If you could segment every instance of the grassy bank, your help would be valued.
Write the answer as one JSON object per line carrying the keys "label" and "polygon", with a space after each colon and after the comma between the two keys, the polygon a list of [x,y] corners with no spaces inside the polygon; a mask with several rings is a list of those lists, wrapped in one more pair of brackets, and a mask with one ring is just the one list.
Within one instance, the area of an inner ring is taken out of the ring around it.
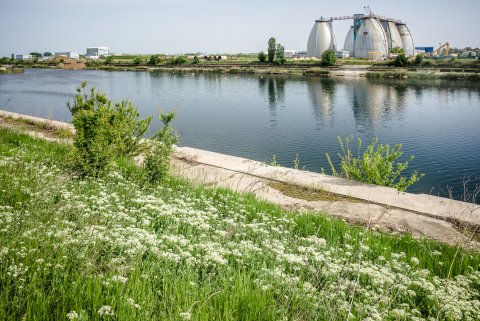
{"label": "grassy bank", "polygon": [[37,140],[0,128],[0,320],[11,320],[325,320],[478,320],[480,316],[480,255],[424,240],[415,240],[408,236],[393,236],[349,225],[320,213],[293,213],[246,195],[236,194],[227,190],[196,187],[173,178],[156,187],[146,184],[143,172],[131,163],[119,161],[115,172],[104,178],[76,178],[64,167],[71,147]]}

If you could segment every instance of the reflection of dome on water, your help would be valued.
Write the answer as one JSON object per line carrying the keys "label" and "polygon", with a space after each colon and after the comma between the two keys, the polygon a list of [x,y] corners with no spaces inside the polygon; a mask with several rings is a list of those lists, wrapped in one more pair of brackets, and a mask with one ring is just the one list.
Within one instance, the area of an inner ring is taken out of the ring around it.
{"label": "reflection of dome on water", "polygon": [[311,30],[307,45],[307,55],[310,57],[315,57],[320,58],[325,51],[330,49],[336,51],[336,46],[335,39],[330,23],[325,21],[317,21]]}
{"label": "reflection of dome on water", "polygon": [[369,18],[364,20],[359,29],[354,44],[354,54],[355,58],[375,59],[384,58],[388,55],[388,50],[387,37],[385,32],[382,26],[378,20],[373,18]]}
{"label": "reflection of dome on water", "polygon": [[335,88],[336,84],[334,80],[330,79],[307,78],[307,84],[310,97],[314,108],[314,112],[315,118],[321,121],[327,119],[331,119],[333,115],[335,98]]}

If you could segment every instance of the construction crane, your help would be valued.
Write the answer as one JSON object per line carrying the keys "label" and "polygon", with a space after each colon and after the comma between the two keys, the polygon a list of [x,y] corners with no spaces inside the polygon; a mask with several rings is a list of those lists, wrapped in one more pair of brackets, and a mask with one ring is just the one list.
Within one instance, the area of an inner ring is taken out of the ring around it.
{"label": "construction crane", "polygon": [[439,45],[439,47],[432,52],[432,55],[439,55],[443,52],[446,57],[449,53],[450,48],[449,43],[450,42],[446,42],[442,44],[441,42]]}

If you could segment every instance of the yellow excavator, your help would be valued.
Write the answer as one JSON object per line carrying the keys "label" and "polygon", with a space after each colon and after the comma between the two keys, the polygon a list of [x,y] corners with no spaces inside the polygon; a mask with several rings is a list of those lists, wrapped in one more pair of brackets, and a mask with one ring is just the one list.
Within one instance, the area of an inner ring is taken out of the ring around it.
{"label": "yellow excavator", "polygon": [[441,55],[444,56],[448,56],[450,48],[449,44],[450,43],[446,42],[442,44],[440,43],[438,48],[433,51],[432,54],[433,56],[437,56]]}

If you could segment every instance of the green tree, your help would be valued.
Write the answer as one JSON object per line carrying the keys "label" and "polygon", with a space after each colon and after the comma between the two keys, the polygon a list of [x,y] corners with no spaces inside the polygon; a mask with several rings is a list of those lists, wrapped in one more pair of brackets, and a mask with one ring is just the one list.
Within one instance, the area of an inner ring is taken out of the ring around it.
{"label": "green tree", "polygon": [[43,55],[44,57],[48,57],[52,56],[52,53],[50,52],[44,52]]}
{"label": "green tree", "polygon": [[43,57],[42,53],[38,52],[32,52],[29,54],[36,58],[40,58]]}
{"label": "green tree", "polygon": [[276,39],[272,37],[268,40],[268,60],[269,62],[273,62],[275,60],[276,48]]}
{"label": "green tree", "polygon": [[261,62],[265,62],[267,58],[267,55],[262,51],[258,53],[258,57],[257,55],[259,61]]}
{"label": "green tree", "polygon": [[151,65],[156,65],[160,63],[161,61],[161,59],[160,55],[156,54],[155,55],[151,55],[149,59],[149,62],[147,62]]}
{"label": "green tree", "polygon": [[330,49],[328,50],[326,50],[321,56],[321,64],[325,66],[333,66],[335,65],[337,60],[335,51],[334,51]]}
{"label": "green tree", "polygon": [[280,44],[277,44],[276,52],[275,54],[276,58],[276,62],[281,65],[283,65],[284,64],[286,60],[285,59],[285,50],[283,46],[279,43]]}

